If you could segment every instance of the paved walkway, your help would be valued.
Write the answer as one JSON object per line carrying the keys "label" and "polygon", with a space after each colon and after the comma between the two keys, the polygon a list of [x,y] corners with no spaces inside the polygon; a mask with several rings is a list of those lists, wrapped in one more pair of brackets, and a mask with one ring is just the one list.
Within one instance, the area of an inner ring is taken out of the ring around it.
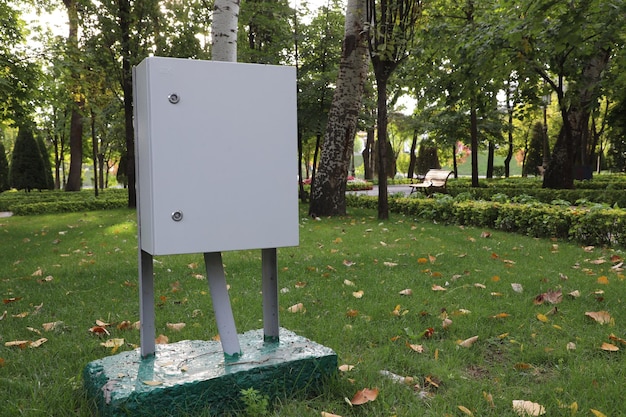
{"label": "paved walkway", "polygon": [[0,212],[0,218],[10,217],[14,214],[11,212]]}

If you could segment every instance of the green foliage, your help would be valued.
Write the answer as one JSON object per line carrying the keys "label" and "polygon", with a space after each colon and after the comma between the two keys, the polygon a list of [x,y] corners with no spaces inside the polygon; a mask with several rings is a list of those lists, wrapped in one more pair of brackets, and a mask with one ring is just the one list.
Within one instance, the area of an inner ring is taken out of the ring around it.
{"label": "green foliage", "polygon": [[416,162],[416,174],[424,175],[431,169],[440,169],[441,165],[439,162],[437,145],[432,141],[422,141],[418,151]]}
{"label": "green foliage", "polygon": [[242,401],[244,402],[246,415],[249,417],[262,417],[270,415],[269,410],[269,397],[261,393],[257,390],[251,387],[251,388],[241,390]]}
{"label": "green foliage", "polygon": [[58,190],[24,194],[14,191],[8,191],[0,194],[0,211],[9,211],[16,215],[25,215],[46,214],[68,212],[81,212],[92,210],[122,208],[127,206],[127,189],[106,189],[101,191],[97,199],[94,195],[92,190],[85,190],[78,192],[66,192]]}
{"label": "green foliage", "polygon": [[543,126],[541,123],[535,123],[532,130],[530,143],[527,152],[523,175],[538,175],[539,173],[538,167],[543,166],[543,135],[544,137]]}
{"label": "green foliage", "polygon": [[42,190],[50,188],[49,177],[50,173],[46,171],[46,167],[42,154],[30,128],[25,126],[21,126],[19,131],[12,155],[9,177],[10,186],[19,190],[24,190],[29,191],[33,189],[37,189]]}
{"label": "green foliage", "polygon": [[[395,198],[390,201],[390,211],[438,222],[468,226],[484,227],[536,237],[548,237],[575,240],[585,245],[605,245],[626,246],[626,214],[624,210],[605,207],[571,207],[567,205],[553,205],[537,203],[532,199],[521,198],[519,202],[503,202],[463,200],[458,201],[449,195],[435,194],[433,199],[413,198]],[[375,198],[364,196],[351,196],[346,200],[349,206],[368,208],[375,206]],[[498,201],[504,200],[503,194],[497,194]]]}

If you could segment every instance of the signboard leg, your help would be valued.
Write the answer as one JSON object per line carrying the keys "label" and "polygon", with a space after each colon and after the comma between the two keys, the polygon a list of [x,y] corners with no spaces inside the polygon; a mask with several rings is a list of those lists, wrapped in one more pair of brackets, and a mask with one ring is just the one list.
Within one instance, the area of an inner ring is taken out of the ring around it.
{"label": "signboard leg", "polygon": [[229,297],[222,260],[221,252],[212,252],[210,253],[204,253],[204,257],[207,273],[207,278],[212,299],[218,330],[223,350],[226,355],[235,357],[240,355],[241,351]]}
{"label": "signboard leg", "polygon": [[270,248],[268,249],[262,249],[262,286],[263,308],[264,334],[264,340],[268,342],[277,342],[279,339],[278,301],[277,265],[277,248]]}
{"label": "signboard leg", "polygon": [[155,351],[155,321],[154,298],[153,259],[152,255],[140,249],[139,281],[140,307],[140,332],[141,354],[143,358],[154,355]]}

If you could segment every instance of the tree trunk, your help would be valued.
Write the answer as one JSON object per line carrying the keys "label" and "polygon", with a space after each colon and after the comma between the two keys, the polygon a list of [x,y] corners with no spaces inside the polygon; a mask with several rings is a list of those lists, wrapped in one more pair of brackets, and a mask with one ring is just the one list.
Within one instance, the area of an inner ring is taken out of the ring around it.
{"label": "tree trunk", "polygon": [[[513,108],[508,97],[507,97],[507,101],[508,127],[507,131],[508,137],[508,146],[507,153],[506,157],[504,161],[504,170],[505,178],[510,178],[510,165],[513,155],[514,148],[513,137],[514,122],[513,115]],[[507,88],[507,95],[509,94]]]}
{"label": "tree trunk", "polygon": [[472,187],[479,187],[478,168],[478,132],[477,111],[475,106],[472,101],[470,115],[471,146],[471,167]]}
{"label": "tree trunk", "polygon": [[385,77],[377,77],[377,119],[377,138],[378,146],[377,150],[378,170],[378,220],[384,220],[389,218],[388,191],[388,184],[387,179],[388,165],[387,126],[388,122],[387,117],[387,83],[388,79]]}
{"label": "tree trunk", "polygon": [[130,32],[131,8],[129,0],[118,0],[119,23],[122,36],[121,48],[122,62],[122,87],[124,95],[125,138],[126,144],[125,172],[127,181],[128,191],[128,208],[135,208],[137,204],[135,176],[135,154],[134,137],[133,114],[133,94],[132,75],[130,45]]}
{"label": "tree trunk", "polygon": [[98,175],[98,141],[96,137],[96,117],[95,113],[92,109],[90,113],[91,117],[91,125],[92,147],[93,173],[93,178],[94,194],[97,198],[99,194]]}
{"label": "tree trunk", "polygon": [[407,175],[407,177],[411,179],[414,178],[415,172],[416,161],[416,157],[415,153],[417,144],[418,135],[418,131],[414,129],[410,152],[410,160]]}
{"label": "tree trunk", "polygon": [[237,32],[240,0],[216,0],[214,6],[212,28],[212,60],[216,61],[237,62]]}
{"label": "tree trunk", "polygon": [[63,0],[68,13],[69,29],[68,40],[67,38],[69,54],[71,55],[70,60],[74,60],[70,67],[72,83],[71,97],[73,97],[70,124],[70,162],[69,173],[65,187],[65,191],[80,191],[81,186],[82,162],[82,146],[83,122],[81,113],[84,105],[84,101],[80,88],[80,76],[78,67],[79,63],[78,44],[78,14],[77,5],[75,0]]}
{"label": "tree trunk", "polygon": [[488,143],[488,155],[486,173],[486,178],[493,178],[494,168],[494,159],[495,147],[494,142],[490,140]]}
{"label": "tree trunk", "polygon": [[367,180],[373,180],[375,173],[375,161],[374,163],[375,153],[374,147],[375,141],[375,132],[374,127],[368,127],[366,133],[366,141],[364,149],[362,153],[363,157],[364,169],[364,178]]}
{"label": "tree trunk", "polygon": [[357,126],[357,119],[361,105],[363,86],[366,74],[364,17],[365,13],[365,0],[349,0],[346,8],[345,32],[337,84],[329,112],[320,165],[313,182],[309,214],[319,216],[345,215],[346,211],[345,195],[348,166]]}

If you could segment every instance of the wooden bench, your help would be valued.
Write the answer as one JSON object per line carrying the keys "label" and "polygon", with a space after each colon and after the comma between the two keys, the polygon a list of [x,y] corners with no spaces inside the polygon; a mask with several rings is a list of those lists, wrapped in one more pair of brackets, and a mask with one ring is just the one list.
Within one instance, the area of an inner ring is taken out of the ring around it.
{"label": "wooden bench", "polygon": [[430,169],[426,174],[422,182],[414,184],[409,184],[409,187],[411,187],[411,194],[417,190],[422,190],[429,195],[436,191],[445,191],[448,178],[452,173],[452,171],[443,170],[437,169]]}

